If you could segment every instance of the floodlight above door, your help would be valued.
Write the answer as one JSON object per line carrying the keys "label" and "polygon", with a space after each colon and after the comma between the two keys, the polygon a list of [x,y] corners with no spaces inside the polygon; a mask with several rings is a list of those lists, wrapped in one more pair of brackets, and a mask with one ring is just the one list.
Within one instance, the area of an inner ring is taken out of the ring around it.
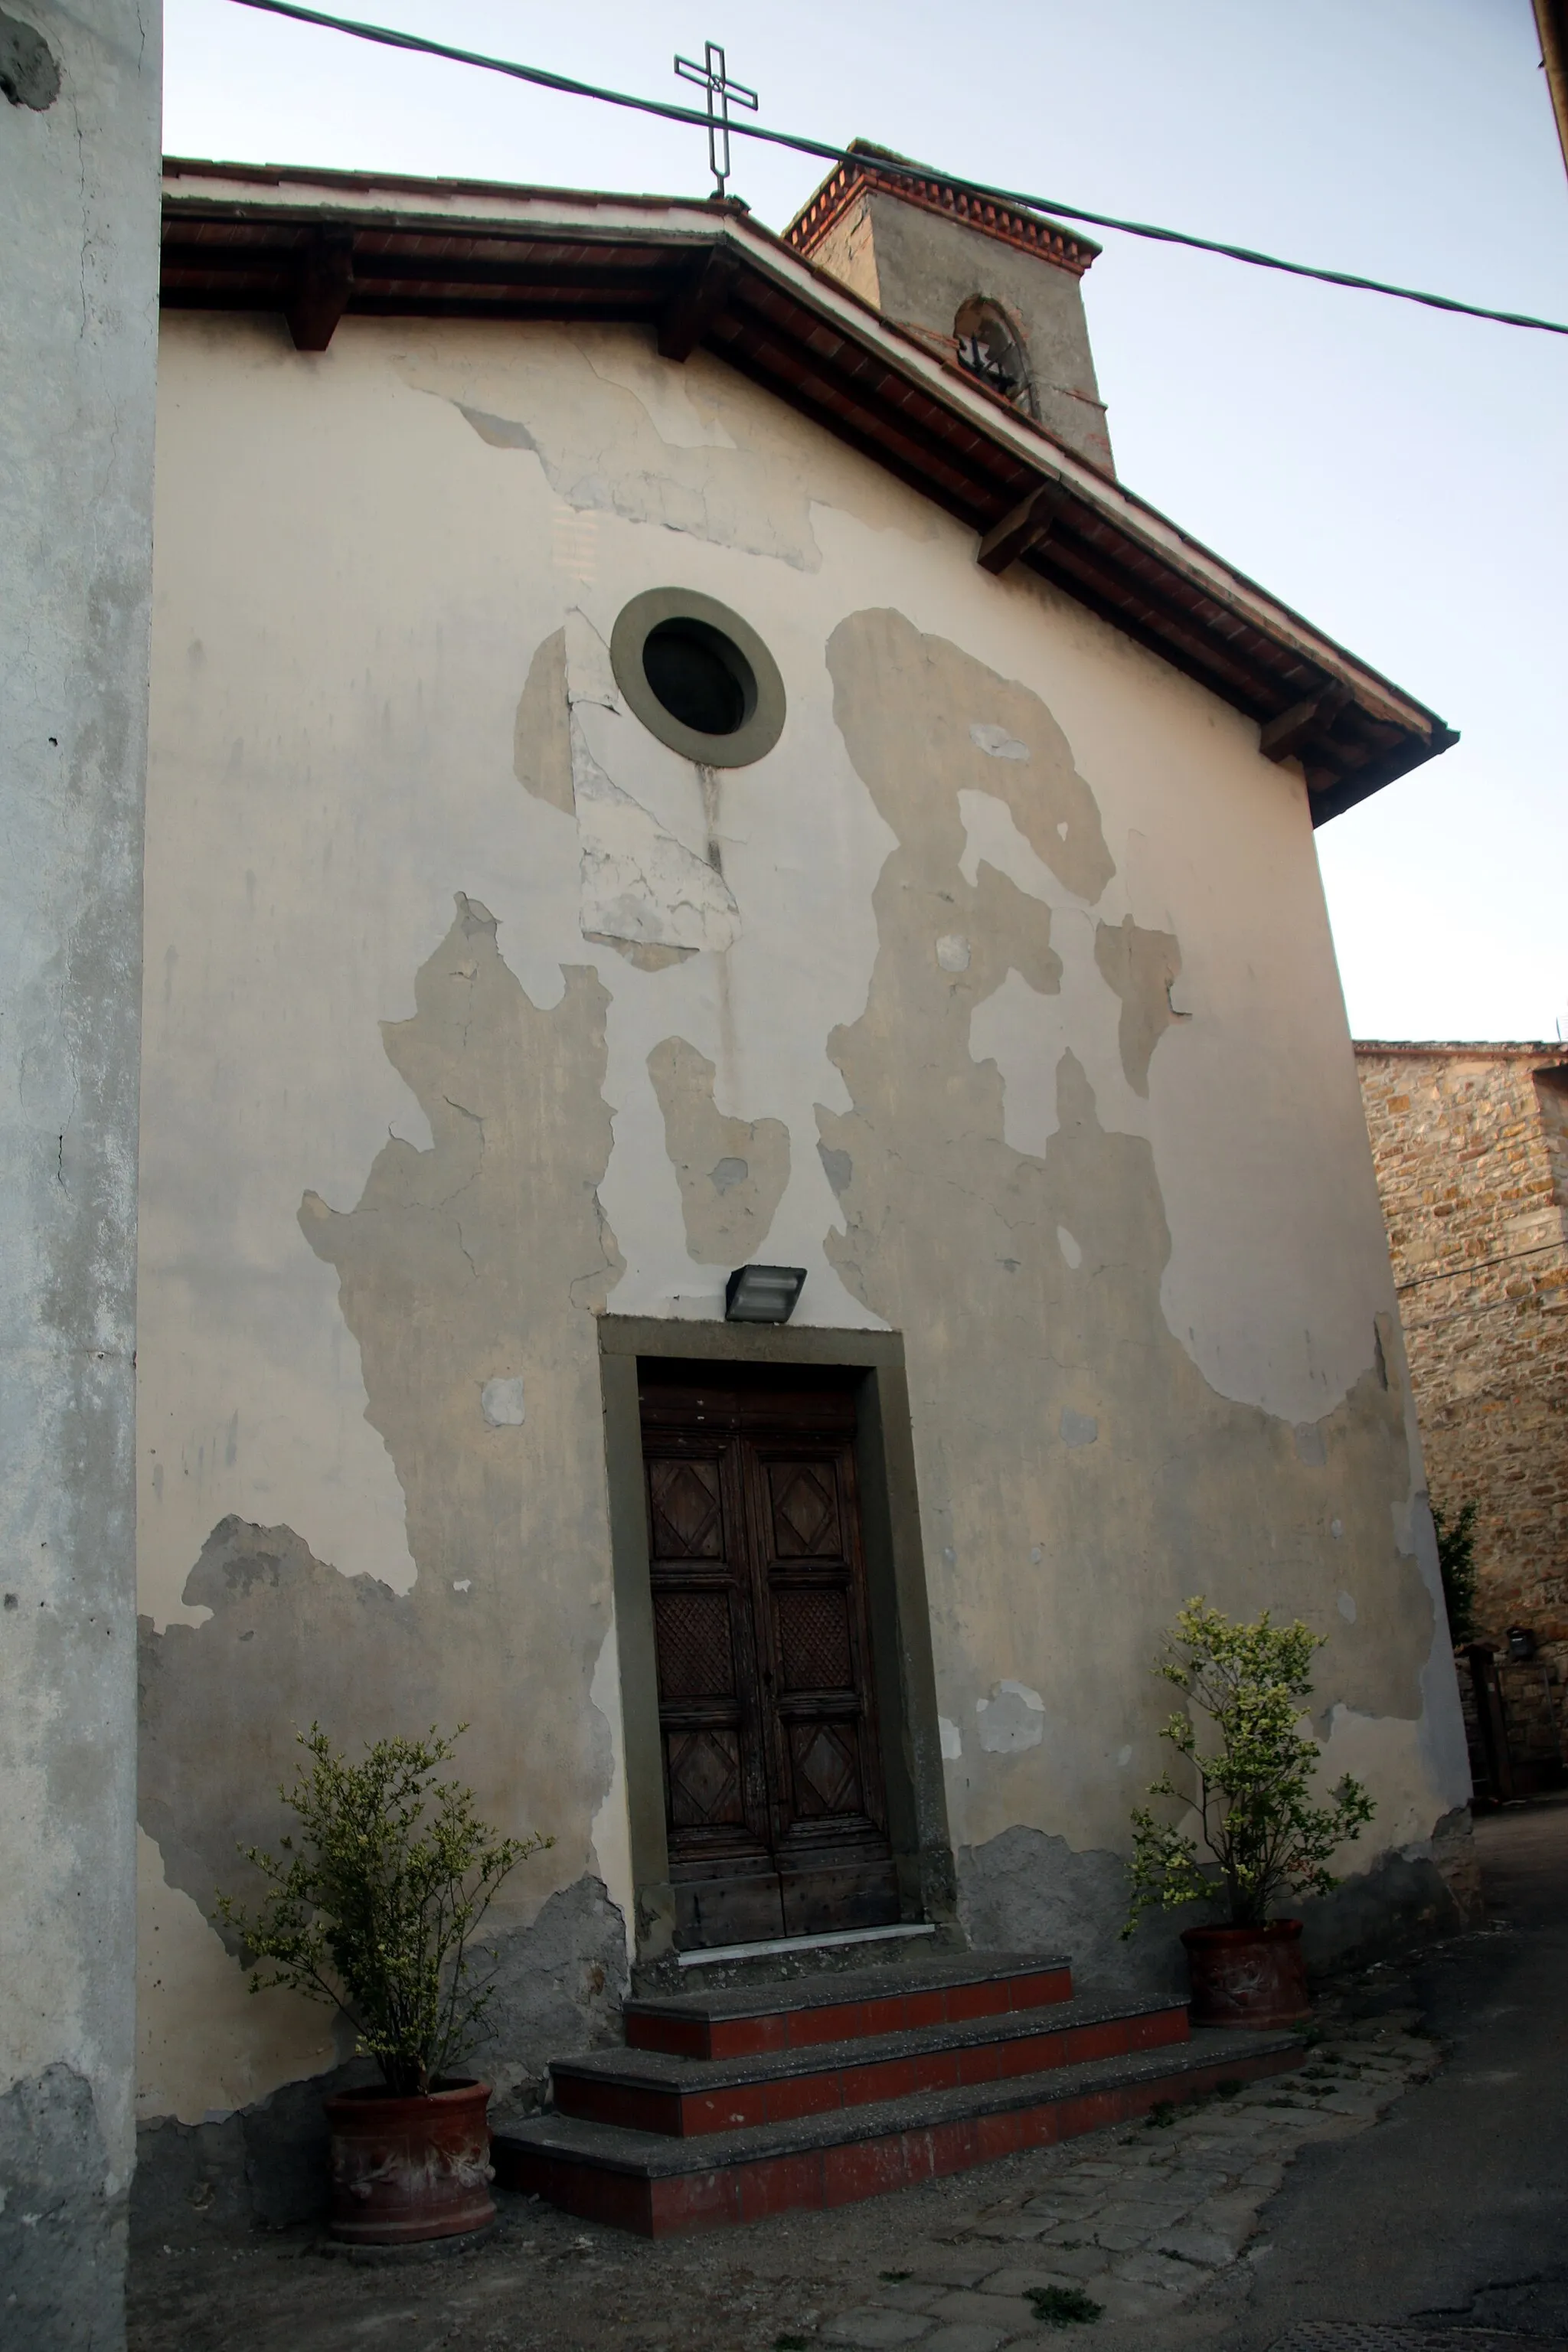
{"label": "floodlight above door", "polygon": [[726,1287],[725,1318],[729,1321],[782,1324],[788,1321],[805,1284],[805,1269],[754,1265],[736,1269],[729,1276]]}

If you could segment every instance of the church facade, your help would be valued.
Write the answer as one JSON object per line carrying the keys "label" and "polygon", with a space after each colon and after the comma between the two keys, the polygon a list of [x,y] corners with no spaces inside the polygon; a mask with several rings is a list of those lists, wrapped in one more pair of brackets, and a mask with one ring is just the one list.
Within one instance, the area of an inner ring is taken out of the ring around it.
{"label": "church facade", "polygon": [[1311,829],[1451,740],[1439,720],[1146,507],[1117,481],[1082,318],[1083,240],[907,176],[866,150],[778,239],[727,205],[174,165],[166,182],[141,1183],[142,2115],[158,2137],[243,2131],[342,2060],[324,2011],[247,1990],[214,1895],[245,1886],[236,1844],[275,1840],[296,1733],[319,1721],[340,1743],[463,1723],[462,1768],[498,1827],[552,1834],[497,1912],[493,2077],[524,2100],[543,2060],[605,2031],[629,1975],[723,1946],[891,1928],[1071,1951],[1086,1980],[1166,1980],[1178,1952],[1168,1923],[1121,1945],[1130,1811],[1160,1768],[1161,1638],[1186,1598],[1306,1619],[1325,1636],[1316,1702],[1327,1771],[1365,1780],[1377,1818],[1312,1930],[1323,1955],[1445,1907],[1469,1783],[1393,1286]]}

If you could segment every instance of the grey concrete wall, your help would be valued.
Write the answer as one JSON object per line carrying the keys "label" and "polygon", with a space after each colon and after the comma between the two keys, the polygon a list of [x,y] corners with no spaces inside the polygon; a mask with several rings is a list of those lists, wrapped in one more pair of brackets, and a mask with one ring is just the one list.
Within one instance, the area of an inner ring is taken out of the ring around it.
{"label": "grey concrete wall", "polygon": [[157,0],[25,0],[0,18],[0,214],[8,225],[0,344],[0,2336],[28,2352],[122,2344],[123,2217],[132,2154],[134,1759],[134,1265],[141,966],[141,866],[151,572],[160,68]]}

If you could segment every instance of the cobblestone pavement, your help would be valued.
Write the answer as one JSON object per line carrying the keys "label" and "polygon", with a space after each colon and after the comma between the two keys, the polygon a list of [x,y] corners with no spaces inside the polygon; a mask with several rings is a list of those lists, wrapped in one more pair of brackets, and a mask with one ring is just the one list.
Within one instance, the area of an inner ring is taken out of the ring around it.
{"label": "cobblestone pavement", "polygon": [[574,2221],[531,2200],[507,2198],[498,2228],[481,2242],[427,2259],[369,2263],[325,2253],[315,2232],[146,2251],[133,2265],[131,2352],[337,2352],[395,2342],[402,2352],[792,2352],[792,2347],[920,2346],[922,2352],[994,2352],[1005,2344],[1041,2343],[1092,2319],[1097,2352],[1128,2342],[1159,2347],[1161,2324],[1246,2261],[1258,2214],[1301,2146],[1360,2132],[1437,2061],[1412,2011],[1354,2019],[1329,2014],[1303,2070],[1090,2137],[831,2213],[788,2214],[753,2227],[654,2244]]}
{"label": "cobblestone pavement", "polygon": [[928,2352],[995,2352],[1002,2346],[1037,2338],[1041,2326],[1062,2327],[1100,2320],[1141,2323],[1138,2333],[1155,2344],[1178,2305],[1245,2254],[1260,2211],[1302,2144],[1361,2131],[1436,2063],[1431,2043],[1409,2032],[1416,2018],[1412,2012],[1342,2026],[1321,2040],[1300,2071],[1188,2107],[1157,2112],[1142,2126],[1070,2145],[1037,2185],[992,2200],[909,2252],[902,2278],[884,2271],[878,2294],[858,2309],[833,2315],[819,2330],[822,2342],[850,2347],[919,2344]]}

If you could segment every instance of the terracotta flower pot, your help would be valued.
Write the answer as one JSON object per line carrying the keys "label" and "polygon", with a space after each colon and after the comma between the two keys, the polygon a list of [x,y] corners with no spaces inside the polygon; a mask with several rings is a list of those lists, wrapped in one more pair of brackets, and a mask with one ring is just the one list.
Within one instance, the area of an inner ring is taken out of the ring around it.
{"label": "terracotta flower pot", "polygon": [[494,2218],[487,2109],[491,2085],[477,2081],[441,2082],[427,2096],[401,2097],[379,2088],[340,2094],[324,2101],[331,2136],[331,2198],[330,2229],[333,2237],[353,2242],[387,2245],[458,2234],[484,2226]]}
{"label": "terracotta flower pot", "polygon": [[1187,1950],[1192,1990],[1190,2014],[1194,2023],[1269,2029],[1297,2022],[1310,2014],[1299,1920],[1278,1919],[1258,1927],[1201,1927],[1184,1931],[1181,1938]]}

